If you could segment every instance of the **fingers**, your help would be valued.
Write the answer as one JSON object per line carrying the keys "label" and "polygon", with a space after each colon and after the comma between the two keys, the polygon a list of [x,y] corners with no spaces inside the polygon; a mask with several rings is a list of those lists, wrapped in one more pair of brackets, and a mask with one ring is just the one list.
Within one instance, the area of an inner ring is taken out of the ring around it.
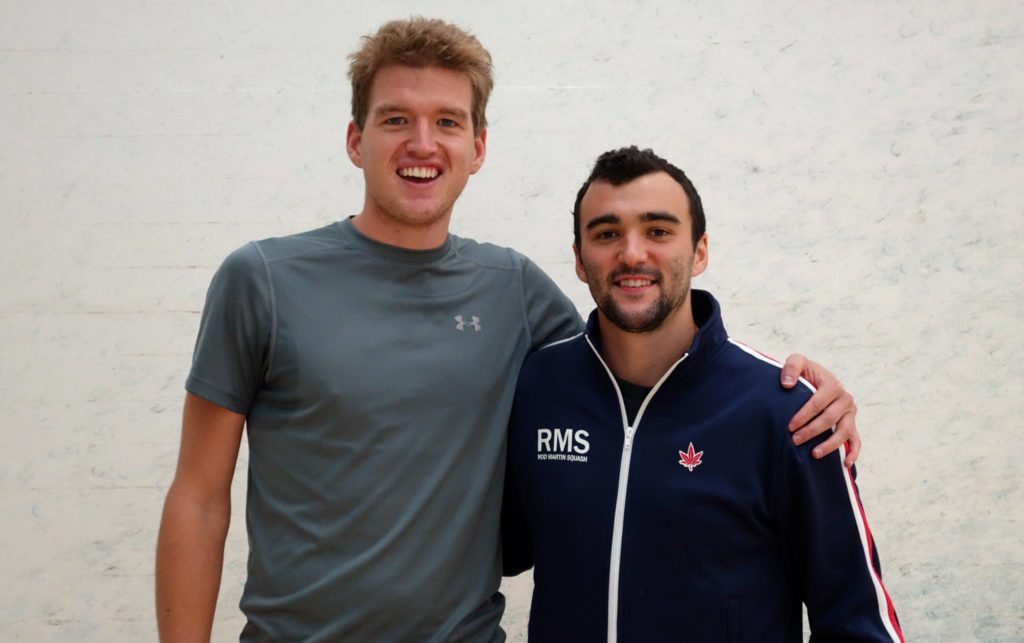
{"label": "fingers", "polygon": [[[794,432],[793,437],[794,444],[802,444],[833,427],[837,428],[835,433],[813,451],[813,457],[820,458],[836,450],[840,445],[848,440],[859,439],[855,424],[856,406],[851,395],[843,389],[841,394],[830,402],[827,406]],[[817,410],[816,399],[823,389],[819,389],[791,421],[791,427],[804,416],[809,416]]]}
{"label": "fingers", "polygon": [[835,451],[843,444],[847,444],[847,455],[843,465],[850,467],[856,462],[861,446],[861,440],[855,424],[855,415],[856,411],[855,406],[851,412],[844,415],[837,424],[835,432],[821,444],[815,447],[811,454],[817,459],[823,458]]}
{"label": "fingers", "polygon": [[[794,432],[793,437],[794,444],[798,445],[804,443],[836,426],[840,419],[855,408],[850,395],[844,391],[844,395],[830,404],[823,410]],[[800,412],[803,413],[814,401],[813,396]],[[838,447],[833,447],[821,455],[825,455]]]}
{"label": "fingers", "polygon": [[800,354],[793,354],[788,356],[781,372],[781,383],[784,388],[792,388],[796,384],[801,373],[807,370],[808,361],[807,358]]}
{"label": "fingers", "polygon": [[[815,428],[806,434],[805,441],[831,427],[846,413],[853,404],[852,396],[844,390],[838,380],[833,379],[823,381],[812,396],[791,419],[788,427],[791,432],[811,425]],[[815,421],[824,415],[821,422]]]}
{"label": "fingers", "polygon": [[844,463],[848,468],[852,467],[860,456],[860,433],[854,432],[853,436],[847,444],[846,460]]}
{"label": "fingers", "polygon": [[[852,467],[860,453],[860,434],[857,430],[857,405],[853,403],[853,409],[836,423],[836,432],[827,442],[834,438],[838,440],[840,444],[846,442],[846,460],[842,463],[848,467]],[[827,444],[823,443],[814,448],[812,455],[816,458],[822,458],[836,450],[830,447],[827,451],[822,450]],[[818,449],[822,449],[821,455],[817,455]]]}
{"label": "fingers", "polygon": [[813,457],[820,459],[835,451],[843,444],[847,444],[846,466],[852,466],[858,458],[861,447],[861,440],[857,430],[855,418],[857,409],[852,396],[832,373],[801,355],[795,354],[788,357],[782,371],[783,386],[789,388],[786,383],[792,372],[796,372],[817,388],[816,392],[792,418],[788,428],[792,432],[794,444],[802,444],[834,427],[834,433],[812,451]]}
{"label": "fingers", "polygon": [[[847,444],[847,454],[844,463],[847,467],[853,466],[857,459],[862,445],[855,419],[857,410],[851,396],[848,408],[834,424],[836,430],[825,441],[815,447],[812,452],[813,458],[820,459],[834,452],[843,444]],[[793,438],[795,444],[800,444],[823,432],[819,428],[827,424],[832,413],[836,411],[834,403],[823,413],[800,431],[794,434]]]}

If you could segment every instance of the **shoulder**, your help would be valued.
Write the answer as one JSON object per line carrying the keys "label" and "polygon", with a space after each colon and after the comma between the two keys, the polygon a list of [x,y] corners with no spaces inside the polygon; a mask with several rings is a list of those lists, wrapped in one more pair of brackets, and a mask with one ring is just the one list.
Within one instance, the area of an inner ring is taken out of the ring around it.
{"label": "shoulder", "polygon": [[229,293],[240,288],[249,290],[261,288],[266,279],[267,272],[264,260],[255,242],[249,242],[229,253],[216,270],[211,282],[211,288],[212,292]]}
{"label": "shoulder", "polygon": [[592,386],[591,369],[587,362],[584,350],[589,351],[585,337],[582,334],[549,344],[528,354],[523,363],[517,380],[514,406],[517,419],[533,413],[546,414],[565,403],[566,398],[596,388]]}
{"label": "shoulder", "polygon": [[474,263],[482,267],[502,270],[521,271],[533,264],[528,258],[511,248],[486,242],[479,242],[472,239],[451,235],[454,250],[461,259]]}
{"label": "shoulder", "polygon": [[581,358],[586,356],[589,349],[583,331],[570,337],[549,343],[540,347],[527,355],[521,370],[521,375],[531,375],[564,371],[572,372],[578,365]]}
{"label": "shoulder", "polygon": [[[749,374],[759,381],[768,380],[771,384],[779,386],[779,376],[783,363],[739,340],[729,337],[726,341],[723,353],[731,368],[739,370]],[[800,378],[799,385],[792,390],[803,391],[808,395],[813,394],[815,389],[807,380]]]}
{"label": "shoulder", "polygon": [[251,275],[254,270],[262,266],[263,260],[255,242],[249,242],[244,245],[234,250],[225,257],[218,271],[219,274],[236,278]]}
{"label": "shoulder", "polygon": [[298,257],[306,257],[319,252],[337,252],[343,245],[337,235],[328,226],[323,228],[286,236],[266,238],[249,242],[229,253],[215,273],[214,283],[260,285],[267,281],[272,273],[274,264]]}
{"label": "shoulder", "polygon": [[478,267],[517,274],[523,295],[528,302],[544,302],[555,300],[565,309],[570,311],[575,315],[575,308],[547,273],[528,257],[511,248],[486,242],[481,242],[451,235],[456,256],[460,259],[471,263]]}
{"label": "shoulder", "polygon": [[254,241],[249,244],[264,262],[270,263],[321,252],[334,252],[343,247],[344,243],[337,231],[335,223],[330,225],[286,236],[272,237]]}
{"label": "shoulder", "polygon": [[802,377],[797,385],[791,389],[782,388],[780,381],[781,363],[740,341],[729,338],[724,345],[719,358],[719,367],[725,375],[733,394],[743,399],[749,404],[777,418],[784,428],[792,416],[814,393],[814,387]]}

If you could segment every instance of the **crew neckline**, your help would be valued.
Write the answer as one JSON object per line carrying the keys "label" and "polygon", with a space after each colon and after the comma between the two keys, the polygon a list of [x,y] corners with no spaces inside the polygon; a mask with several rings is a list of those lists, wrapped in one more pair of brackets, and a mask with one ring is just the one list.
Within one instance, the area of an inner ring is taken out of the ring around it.
{"label": "crew neckline", "polygon": [[420,250],[404,248],[380,242],[368,237],[356,228],[352,222],[354,215],[336,222],[335,229],[342,238],[354,246],[372,255],[388,260],[409,263],[429,263],[440,259],[447,255],[452,247],[452,238],[450,234],[446,236],[445,240],[439,247]]}

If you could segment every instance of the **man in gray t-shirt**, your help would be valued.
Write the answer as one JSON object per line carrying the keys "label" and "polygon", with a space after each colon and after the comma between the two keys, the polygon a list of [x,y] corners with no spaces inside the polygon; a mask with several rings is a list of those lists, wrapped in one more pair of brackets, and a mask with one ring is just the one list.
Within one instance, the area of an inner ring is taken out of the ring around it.
{"label": "man in gray t-shirt", "polygon": [[[353,120],[348,129],[347,152],[365,176],[365,201],[358,215],[314,231],[247,244],[227,257],[210,285],[188,381],[178,468],[166,500],[157,553],[157,612],[162,640],[202,640],[210,636],[230,511],[230,485],[244,425],[250,449],[246,514],[250,545],[248,575],[241,606],[248,620],[240,638],[246,641],[502,641],[498,528],[506,425],[518,369],[528,351],[578,332],[582,323],[570,302],[532,262],[513,251],[447,234],[453,206],[468,180],[483,164],[486,147],[485,107],[492,83],[489,55],[474,37],[442,21],[417,19],[387,23],[352,56]],[[830,375],[798,358],[784,371],[792,380],[799,371],[823,386],[794,422],[801,442],[842,420],[826,451],[849,439],[857,446],[851,399]]]}

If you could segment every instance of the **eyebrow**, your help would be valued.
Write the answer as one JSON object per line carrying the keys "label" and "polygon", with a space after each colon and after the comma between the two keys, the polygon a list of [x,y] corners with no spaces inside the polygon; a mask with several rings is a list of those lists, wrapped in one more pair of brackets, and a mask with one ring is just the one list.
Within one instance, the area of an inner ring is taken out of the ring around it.
{"label": "eyebrow", "polygon": [[461,108],[446,107],[440,109],[439,113],[447,115],[455,116],[462,119],[469,119],[469,113]]}
{"label": "eyebrow", "polygon": [[[395,112],[404,113],[410,111],[407,107],[397,104],[382,104],[375,107],[373,111],[374,115],[378,115]],[[454,116],[458,118],[465,119],[469,119],[469,113],[461,108],[451,107],[442,107],[437,112],[444,115]]]}
{"label": "eyebrow", "polygon": [[396,104],[382,104],[377,106],[373,110],[373,114],[381,114],[391,112],[402,112],[407,110],[400,105]]}
{"label": "eyebrow", "polygon": [[[676,215],[666,212],[645,212],[640,214],[640,218],[641,222],[649,222],[662,221],[681,224],[681,220]],[[593,218],[587,224],[585,229],[589,230],[601,225],[612,224],[616,224],[621,222],[621,218],[615,214],[608,213]]]}

